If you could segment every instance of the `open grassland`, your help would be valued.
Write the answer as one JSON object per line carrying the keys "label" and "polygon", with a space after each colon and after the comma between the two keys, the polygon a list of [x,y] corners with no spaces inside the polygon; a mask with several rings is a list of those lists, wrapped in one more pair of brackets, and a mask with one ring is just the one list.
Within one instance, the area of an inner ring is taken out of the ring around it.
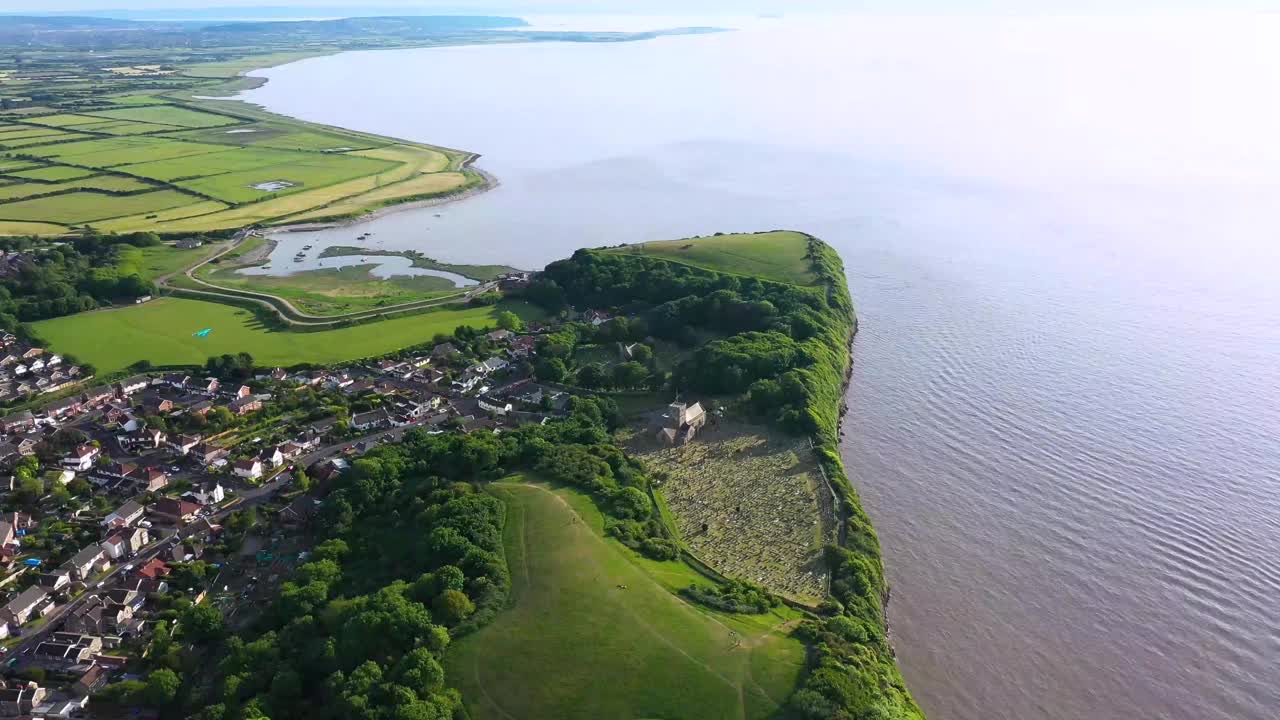
{"label": "open grassland", "polygon": [[696,441],[680,447],[661,446],[646,432],[635,437],[628,450],[663,476],[659,491],[675,519],[683,541],[694,554],[724,575],[746,579],[798,600],[815,604],[825,596],[826,571],[820,553],[824,544],[835,541],[835,506],[805,439],[799,440],[762,427],[733,425],[723,422],[702,432]]}
{"label": "open grassland", "polygon": [[[144,358],[158,365],[203,364],[208,356],[245,351],[265,365],[290,365],[307,362],[328,364],[384,354],[408,346],[428,342],[436,333],[450,333],[461,324],[480,328],[496,326],[496,313],[507,308],[532,319],[539,314],[527,305],[513,303],[486,307],[436,311],[326,331],[300,332],[277,330],[265,327],[251,312],[231,305],[175,298],[163,298],[133,307],[80,314],[34,323],[35,332],[54,350],[75,355],[79,360],[93,364],[102,372],[114,372]],[[192,334],[209,327],[212,331],[204,338],[196,338]]]}
{"label": "open grassland", "polygon": [[603,538],[603,519],[589,500],[569,490],[553,491],[541,486],[504,481],[490,487],[508,506],[504,543],[513,586],[513,606],[488,626],[459,641],[445,657],[449,684],[459,688],[474,720],[509,720],[513,718],[685,718],[738,720],[771,718],[795,685],[805,658],[803,645],[785,635],[786,619],[781,616],[727,616],[688,604],[669,591],[650,571],[667,565],[683,587],[692,573],[682,564],[642,561],[615,541]]}
{"label": "open grassland", "polygon": [[59,235],[69,231],[66,226],[48,223],[13,221],[0,220],[0,236],[25,235]]}
{"label": "open grassland", "polygon": [[[137,94],[117,107],[70,113],[31,113],[18,122],[0,123],[0,220],[42,223],[41,229],[55,232],[68,225],[95,222],[102,229],[117,231],[147,230],[178,233],[234,229],[248,225],[355,216],[388,204],[443,195],[482,183],[480,174],[459,172],[467,154],[284,119],[244,106],[231,113],[214,103],[180,103]],[[83,190],[146,194],[150,198],[121,204],[115,196],[84,195]],[[67,183],[104,174],[132,177],[81,185]],[[17,154],[44,159],[45,163],[35,164]]]}
{"label": "open grassland", "polygon": [[730,234],[680,240],[647,242],[610,249],[605,252],[651,256],[729,274],[758,276],[762,278],[800,285],[811,285],[817,282],[806,256],[808,238],[800,233],[784,231],[748,234]]}
{"label": "open grassland", "polygon": [[224,247],[225,243],[214,242],[192,249],[180,249],[171,244],[165,244],[141,248],[122,244],[117,246],[117,270],[121,276],[136,274],[150,281],[181,271],[198,263]]}

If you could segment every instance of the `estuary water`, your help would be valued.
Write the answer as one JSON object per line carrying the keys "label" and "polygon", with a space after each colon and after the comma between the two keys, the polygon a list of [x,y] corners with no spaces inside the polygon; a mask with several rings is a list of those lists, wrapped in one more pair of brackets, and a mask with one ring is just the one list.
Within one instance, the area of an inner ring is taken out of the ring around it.
{"label": "estuary water", "polygon": [[271,81],[245,99],[305,119],[473,150],[502,186],[457,204],[391,214],[365,225],[296,238],[333,244],[370,230],[380,242],[451,262],[497,262],[533,268],[582,247],[727,231],[790,228],[816,233],[841,251],[861,320],[842,451],[880,533],[893,592],[890,614],[901,666],[912,690],[933,720],[1273,720],[1280,715],[1280,215],[1279,21],[1274,17],[1217,15],[1174,17],[976,18],[885,17],[720,21],[738,32],[620,44],[543,44],[356,53],[309,60],[263,72]]}

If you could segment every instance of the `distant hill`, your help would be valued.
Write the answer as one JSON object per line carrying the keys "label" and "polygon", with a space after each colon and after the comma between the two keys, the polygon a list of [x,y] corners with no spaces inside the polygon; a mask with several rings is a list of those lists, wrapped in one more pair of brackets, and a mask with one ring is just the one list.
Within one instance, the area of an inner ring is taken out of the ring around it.
{"label": "distant hill", "polygon": [[325,20],[259,21],[230,22],[221,24],[201,26],[203,32],[274,33],[286,32],[316,34],[389,32],[414,34],[436,32],[454,32],[464,30],[480,30],[529,26],[525,20],[513,17],[485,16],[404,16],[358,17]]}

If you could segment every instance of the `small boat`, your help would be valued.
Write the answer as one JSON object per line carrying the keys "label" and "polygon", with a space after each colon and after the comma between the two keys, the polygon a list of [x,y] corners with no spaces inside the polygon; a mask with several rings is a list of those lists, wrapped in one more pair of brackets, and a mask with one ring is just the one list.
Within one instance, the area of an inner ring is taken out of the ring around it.
{"label": "small boat", "polygon": [[313,245],[307,245],[303,247],[303,250],[309,250],[313,248]]}

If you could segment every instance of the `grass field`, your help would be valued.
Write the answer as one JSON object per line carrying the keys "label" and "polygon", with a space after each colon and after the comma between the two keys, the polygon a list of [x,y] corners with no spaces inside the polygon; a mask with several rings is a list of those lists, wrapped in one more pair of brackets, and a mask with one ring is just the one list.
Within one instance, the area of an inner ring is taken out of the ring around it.
{"label": "grass field", "polygon": [[[319,217],[350,216],[400,200],[444,194],[479,181],[479,176],[459,173],[464,154],[277,117],[247,106],[238,107],[240,114],[230,115],[201,102],[182,103],[142,94],[115,98],[118,106],[58,113],[34,109],[18,123],[0,122],[0,151],[45,159],[43,166],[20,158],[1,159],[0,221],[31,223],[52,234],[68,225],[104,221],[115,231],[195,232],[236,228],[255,223],[279,224],[294,216]],[[80,188],[140,193],[151,186],[160,191],[120,202],[118,198],[71,192]],[[67,185],[71,181],[97,176],[105,172],[135,176],[86,185]],[[239,65],[196,67],[195,72],[223,73]],[[57,198],[36,197],[59,192]]]}
{"label": "grass field", "polygon": [[[427,342],[437,333],[452,333],[457,326],[494,327],[496,312],[506,308],[533,319],[539,313],[528,305],[514,304],[432,312],[326,331],[310,332],[274,331],[263,326],[250,311],[229,305],[176,298],[162,298],[142,305],[114,310],[79,314],[35,323],[34,330],[56,351],[75,355],[80,361],[91,363],[104,373],[119,370],[143,358],[158,365],[181,364],[203,364],[208,356],[246,351],[262,364],[333,363],[384,354],[406,346]],[[212,332],[205,338],[193,338],[193,332],[212,327]]]}
{"label": "grass field", "polygon": [[679,240],[650,242],[609,249],[605,252],[646,255],[725,273],[756,276],[777,281],[802,285],[812,285],[816,281],[805,258],[807,250],[807,237],[799,232],[776,231],[756,234],[732,234]]}
{"label": "grass field", "polygon": [[64,223],[77,224],[107,218],[155,211],[188,204],[196,200],[193,196],[171,190],[160,190],[152,192],[127,196],[112,196],[85,191],[76,191],[60,195],[23,200],[0,204],[0,220],[41,221],[52,217]]}
{"label": "grass field", "polygon": [[489,625],[454,644],[445,659],[449,685],[460,688],[473,720],[639,718],[753,720],[771,717],[794,687],[804,662],[803,644],[784,635],[790,615],[731,616],[714,613],[682,601],[667,588],[687,585],[695,576],[684,564],[645,562],[602,534],[603,519],[588,499],[569,490],[558,491],[516,482],[502,482],[490,487],[509,507],[503,539],[513,584],[513,606]]}
{"label": "grass field", "polygon": [[369,266],[350,266],[342,268],[305,271],[285,276],[244,275],[231,268],[198,274],[200,278],[221,286],[256,292],[263,292],[285,298],[301,311],[316,315],[336,315],[366,310],[463,292],[447,279],[427,276],[406,276],[383,279],[372,277]]}
{"label": "grass field", "polygon": [[208,257],[226,245],[222,243],[207,243],[198,248],[190,249],[181,249],[168,244],[140,248],[126,245],[117,246],[117,266],[121,277],[136,273],[146,280],[153,281],[160,277],[174,273],[191,266]]}

